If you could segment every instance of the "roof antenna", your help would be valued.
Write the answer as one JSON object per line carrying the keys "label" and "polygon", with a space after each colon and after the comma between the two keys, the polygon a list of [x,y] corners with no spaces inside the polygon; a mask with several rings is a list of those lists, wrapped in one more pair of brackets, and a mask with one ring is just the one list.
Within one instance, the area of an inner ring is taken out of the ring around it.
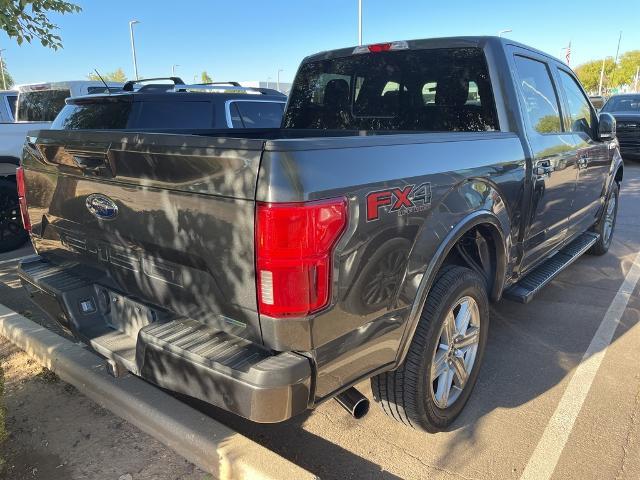
{"label": "roof antenna", "polygon": [[109,95],[111,95],[111,90],[108,85],[100,74],[97,69],[94,68],[94,70],[99,78],[105,86]]}

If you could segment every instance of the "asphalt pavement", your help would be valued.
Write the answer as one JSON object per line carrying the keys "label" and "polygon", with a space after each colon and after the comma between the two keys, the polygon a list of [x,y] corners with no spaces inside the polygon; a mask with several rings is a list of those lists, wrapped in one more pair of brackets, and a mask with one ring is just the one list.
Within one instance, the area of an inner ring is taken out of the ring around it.
{"label": "asphalt pavement", "polygon": [[[586,479],[640,479],[640,363],[637,359],[640,348],[640,289],[636,283],[640,269],[640,164],[627,161],[614,240],[610,252],[602,257],[584,256],[567,269],[527,306],[505,301],[492,306],[488,347],[477,385],[465,410],[448,432],[431,435],[409,429],[386,417],[375,404],[363,420],[354,420],[333,400],[312,412],[278,425],[256,425],[210,406],[190,401],[193,406],[322,478],[413,478],[517,479],[521,478]],[[0,285],[0,302],[42,320],[9,274],[2,278],[6,285]],[[0,272],[8,272],[14,265],[3,261],[30,253],[28,247],[9,255],[0,255]],[[362,383],[361,390],[372,399],[368,382]]]}

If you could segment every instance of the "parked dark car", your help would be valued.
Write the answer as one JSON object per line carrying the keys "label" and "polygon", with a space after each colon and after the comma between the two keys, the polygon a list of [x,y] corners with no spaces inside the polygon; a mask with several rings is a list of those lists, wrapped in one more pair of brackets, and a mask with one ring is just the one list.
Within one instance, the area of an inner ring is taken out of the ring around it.
{"label": "parked dark car", "polygon": [[[73,100],[54,130],[31,131],[19,175],[22,209],[37,255],[20,263],[19,274],[32,298],[84,342],[106,357],[114,372],[129,371],[163,387],[195,397],[257,422],[280,422],[336,397],[356,418],[366,413],[368,402],[352,386],[370,377],[374,396],[388,415],[409,426],[435,432],[446,428],[462,412],[478,376],[489,332],[489,303],[505,298],[524,303],[583,253],[604,254],[611,245],[624,166],[615,141],[615,121],[608,113],[597,115],[574,73],[565,63],[532,48],[498,37],[458,37],[367,45],[319,53],[306,58],[298,70],[280,129],[201,130],[189,116],[181,132],[159,133],[136,129],[136,101],[146,102],[144,94],[103,96],[95,109],[95,99]],[[159,101],[203,102],[219,110],[218,95],[170,93],[160,95]],[[80,120],[86,104],[94,127],[109,126],[113,131],[73,130],[72,114]]]}
{"label": "parked dark car", "polygon": [[600,111],[605,103],[606,103],[606,97],[605,97],[601,95],[594,95],[589,97],[592,104],[597,111]]}
{"label": "parked dark car", "polygon": [[52,124],[52,129],[74,130],[78,129],[107,130],[113,129],[143,131],[185,131],[242,128],[279,128],[287,99],[285,95],[275,90],[242,87],[239,83],[231,82],[187,85],[179,78],[171,77],[171,84],[157,82],[166,79],[152,79],[127,82],[121,91],[95,95],[90,95],[66,99],[65,106]]}
{"label": "parked dark car", "polygon": [[605,112],[614,116],[617,122],[617,135],[620,147],[623,158],[640,159],[640,93],[634,94],[623,94],[612,96],[603,107],[601,112]]}

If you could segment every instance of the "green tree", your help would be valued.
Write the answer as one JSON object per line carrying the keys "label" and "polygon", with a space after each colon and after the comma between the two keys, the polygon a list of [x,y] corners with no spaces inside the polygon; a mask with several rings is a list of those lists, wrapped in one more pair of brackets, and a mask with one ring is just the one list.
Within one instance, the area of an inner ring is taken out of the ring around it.
{"label": "green tree", "polygon": [[613,71],[611,77],[611,82],[613,87],[618,87],[624,85],[633,85],[637,69],[640,64],[640,50],[633,50],[624,53],[620,58],[617,65]]}
{"label": "green tree", "polygon": [[[109,81],[123,83],[127,81],[127,78],[122,68],[118,68],[118,69],[112,72],[104,73],[99,73],[105,81]],[[100,81],[100,77],[94,73],[90,73],[88,76],[89,80]]]}
{"label": "green tree", "polygon": [[203,71],[201,75],[201,82],[204,83],[212,83],[213,81],[213,80],[206,71]]}
{"label": "green tree", "polygon": [[[581,83],[588,92],[597,92],[599,87],[601,71],[602,69],[602,59],[587,62],[575,68],[575,71]],[[607,58],[605,61],[605,72],[603,84],[605,88],[609,85],[607,83],[610,79],[614,66],[613,59]]]}
{"label": "green tree", "polygon": [[59,28],[49,20],[48,16],[52,13],[63,14],[80,12],[81,8],[75,4],[60,0],[0,0],[0,29],[4,30],[10,38],[15,38],[19,46],[25,41],[31,43],[34,39],[39,40],[42,45],[56,50],[62,47],[61,37],[53,33]]}
{"label": "green tree", "polygon": [[0,89],[11,89],[15,83],[11,75],[10,74],[7,69],[6,63],[4,59],[2,59],[2,66],[4,74],[4,85],[2,82],[2,78],[0,75]]}

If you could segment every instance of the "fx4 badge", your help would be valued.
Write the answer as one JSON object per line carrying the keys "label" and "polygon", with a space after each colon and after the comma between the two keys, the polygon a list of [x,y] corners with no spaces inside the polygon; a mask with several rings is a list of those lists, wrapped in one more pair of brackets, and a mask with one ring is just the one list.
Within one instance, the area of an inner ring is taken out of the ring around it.
{"label": "fx4 badge", "polygon": [[399,188],[393,188],[371,192],[367,194],[367,221],[375,221],[379,219],[381,210],[387,213],[393,213],[397,212],[398,216],[406,215],[410,213],[425,211],[431,203],[432,194],[431,189],[431,184],[427,182],[417,186],[411,185]]}

